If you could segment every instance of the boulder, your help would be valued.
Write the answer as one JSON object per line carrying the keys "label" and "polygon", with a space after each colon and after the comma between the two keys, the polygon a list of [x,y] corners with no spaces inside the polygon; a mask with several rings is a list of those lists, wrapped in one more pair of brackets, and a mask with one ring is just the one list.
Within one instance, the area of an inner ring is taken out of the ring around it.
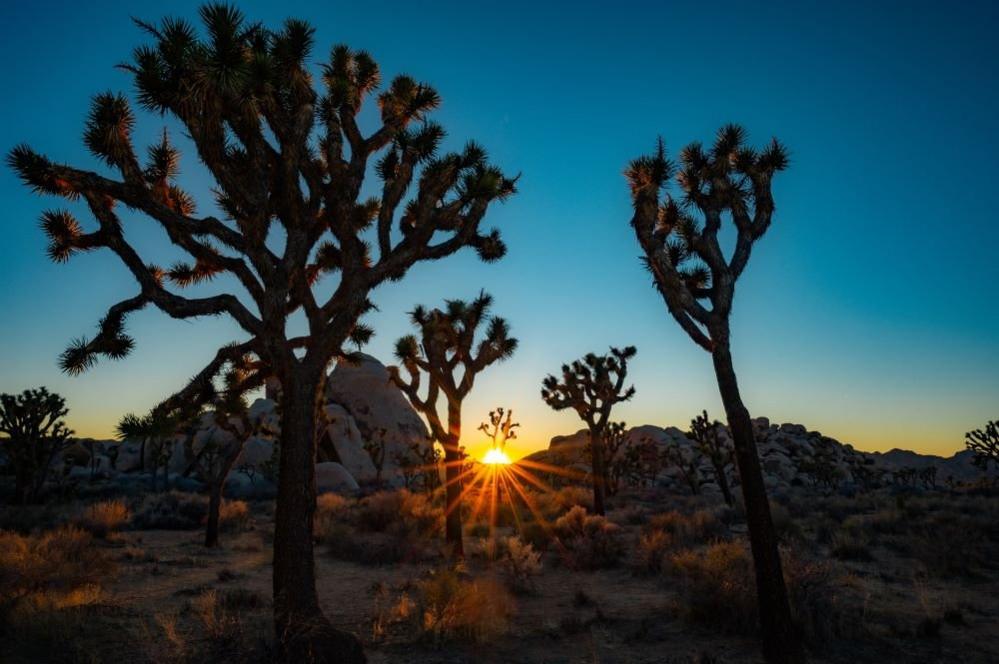
{"label": "boulder", "polygon": [[325,406],[325,413],[329,423],[325,435],[323,443],[330,448],[327,453],[344,466],[358,482],[366,482],[375,480],[377,472],[374,464],[370,456],[363,446],[364,441],[355,421],[342,405],[333,403]]}
{"label": "boulder", "polygon": [[362,355],[356,363],[339,362],[327,379],[326,400],[328,404],[338,404],[351,416],[363,440],[371,440],[384,434],[385,451],[383,471],[383,478],[390,482],[399,480],[397,459],[401,456],[408,456],[411,444],[425,447],[431,444],[428,431],[423,421],[400,390],[391,383],[386,367],[373,357]]}
{"label": "boulder", "polygon": [[325,493],[329,492],[346,493],[356,491],[360,488],[357,482],[346,469],[344,466],[336,462],[324,462],[316,464],[316,481],[318,493]]}

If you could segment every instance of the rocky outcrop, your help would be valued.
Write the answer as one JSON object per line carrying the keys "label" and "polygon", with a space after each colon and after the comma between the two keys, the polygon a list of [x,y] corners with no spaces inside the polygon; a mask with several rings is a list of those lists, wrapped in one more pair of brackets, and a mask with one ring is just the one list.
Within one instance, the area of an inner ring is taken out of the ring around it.
{"label": "rocky outcrop", "polygon": [[[320,437],[317,468],[317,481],[322,491],[355,491],[360,485],[376,480],[377,469],[364,444],[370,440],[384,441],[385,450],[382,480],[388,484],[400,484],[399,461],[409,456],[412,446],[424,448],[430,444],[428,431],[421,418],[412,408],[404,396],[389,380],[387,369],[375,358],[364,356],[355,364],[339,363],[329,375],[323,409],[327,426]],[[242,497],[273,495],[276,444],[280,434],[280,419],[275,399],[266,398],[254,400],[249,409],[250,420],[260,423],[262,432],[247,441],[227,483],[227,494]],[[191,473],[192,465],[208,441],[226,442],[232,435],[216,425],[211,415],[205,415],[192,438],[179,437],[167,443],[169,452],[167,466],[170,476],[182,477]],[[106,442],[105,447],[114,447],[118,456],[112,469],[108,460],[100,469],[107,474],[133,474],[152,465],[153,448],[138,441]]]}
{"label": "rocky outcrop", "polygon": [[[931,467],[937,468],[936,482],[942,484],[950,477],[959,482],[975,481],[982,477],[982,470],[973,465],[971,452],[962,451],[948,458],[900,450],[883,453],[865,453],[817,431],[810,431],[804,425],[791,423],[773,424],[766,418],[756,418],[753,423],[765,483],[772,492],[779,493],[795,487],[814,488],[826,491],[849,491],[857,488],[898,485],[923,486],[917,473],[901,477],[898,471],[913,469],[917,471]],[[695,466],[694,480],[701,492],[718,492],[714,471],[708,460],[697,452],[695,444],[683,431],[675,427],[662,428],[654,425],[643,425],[628,429],[625,446],[639,446],[650,442],[659,453],[666,447],[672,447],[686,465]],[[573,467],[585,473],[590,473],[589,460],[584,452],[589,432],[582,430],[573,434],[553,437],[548,449],[532,454],[529,459],[552,465]],[[675,466],[665,465],[654,480],[660,486],[682,492],[690,492],[690,480]],[[737,487],[739,483],[737,472],[729,467],[730,486]],[[729,437],[727,427],[722,435]]]}

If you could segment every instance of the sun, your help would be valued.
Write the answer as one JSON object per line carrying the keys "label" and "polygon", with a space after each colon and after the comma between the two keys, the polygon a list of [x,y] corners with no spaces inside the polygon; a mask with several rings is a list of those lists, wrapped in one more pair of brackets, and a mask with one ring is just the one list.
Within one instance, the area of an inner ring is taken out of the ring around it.
{"label": "sun", "polygon": [[506,465],[512,463],[511,459],[506,454],[506,453],[498,449],[493,448],[486,453],[482,459],[482,463],[489,465]]}

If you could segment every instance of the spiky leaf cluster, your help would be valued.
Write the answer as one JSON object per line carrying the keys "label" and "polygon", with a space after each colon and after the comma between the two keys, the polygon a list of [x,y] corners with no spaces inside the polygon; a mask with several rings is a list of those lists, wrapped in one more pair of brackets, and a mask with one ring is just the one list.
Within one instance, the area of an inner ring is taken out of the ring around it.
{"label": "spiky leaf cluster", "polygon": [[999,421],[989,421],[984,428],[971,431],[965,434],[966,448],[974,453],[974,463],[983,469],[987,469],[989,462],[999,468]]}
{"label": "spiky leaf cluster", "polygon": [[[678,164],[668,159],[661,139],[655,152],[631,161],[625,173],[631,187],[634,210],[632,224],[643,252],[642,259],[673,316],[692,339],[707,350],[711,350],[720,328],[727,324],[735,283],[747,264],[753,244],[769,229],[774,209],[771,187],[773,176],[788,166],[787,151],[775,138],[761,151],[747,145],[746,131],[736,125],[726,125],[720,129],[712,146],[707,149],[699,143],[692,143],[680,152]],[[726,256],[718,236],[726,219],[730,219],[735,233],[734,249]],[[677,199],[670,192],[669,184],[674,177],[680,192]]]}

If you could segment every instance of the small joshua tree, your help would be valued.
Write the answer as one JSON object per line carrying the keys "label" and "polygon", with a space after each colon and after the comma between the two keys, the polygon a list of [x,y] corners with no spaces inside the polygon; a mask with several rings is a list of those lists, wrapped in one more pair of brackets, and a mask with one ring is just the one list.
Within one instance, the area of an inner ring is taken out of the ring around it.
{"label": "small joshua tree", "polygon": [[[402,376],[398,366],[389,367],[390,380],[405,393],[415,409],[426,417],[434,438],[444,449],[446,501],[445,517],[446,539],[455,558],[464,556],[461,516],[463,450],[460,445],[462,403],[472,389],[477,375],[493,363],[509,358],[517,348],[517,340],[509,336],[509,327],[504,319],[489,315],[492,297],[482,292],[476,299],[468,303],[458,300],[448,300],[443,310],[418,307],[411,314],[412,323],[419,331],[419,336],[407,335],[396,343],[396,355],[408,375],[408,379]],[[446,403],[446,423],[437,411],[439,396],[443,393]],[[476,335],[481,325],[486,325],[485,337],[477,341]],[[426,375],[426,396],[421,396],[421,378]]]}
{"label": "small joshua tree", "polygon": [[382,483],[382,477],[386,451],[385,438],[387,434],[387,429],[383,427],[379,427],[374,431],[368,439],[363,442],[363,448],[369,456],[376,471],[374,483],[376,487],[380,487]]}
{"label": "small joshua tree", "polygon": [[682,447],[678,442],[667,442],[661,449],[662,465],[667,468],[672,467],[677,469],[693,495],[700,494],[701,477],[697,455],[690,448]]}
{"label": "small joshua tree", "polygon": [[990,463],[999,468],[999,421],[989,421],[984,428],[971,431],[965,434],[966,448],[975,454],[973,462],[985,471]]}
{"label": "small joshua tree", "polygon": [[611,348],[609,354],[600,356],[590,353],[569,365],[563,365],[561,381],[551,374],[543,380],[541,394],[546,403],[556,411],[572,408],[588,426],[590,438],[591,463],[595,514],[601,515],[605,513],[604,496],[607,478],[603,445],[605,432],[613,406],[632,397],[635,392],[634,386],[624,388],[627,372],[627,363],[637,352],[635,347],[630,346],[623,349]]}
{"label": "small joshua tree", "polygon": [[[506,250],[498,232],[480,227],[490,206],[514,193],[516,182],[489,163],[485,150],[471,141],[458,153],[439,153],[445,131],[427,117],[441,102],[435,88],[406,76],[395,77],[380,91],[382,74],[371,55],[342,45],[334,46],[315,77],[313,26],[294,18],[272,27],[249,21],[233,6],[214,2],[200,8],[202,30],[184,19],[169,18],[157,23],[137,22],[152,43],[140,45],[123,69],[132,75],[141,107],[179,122],[208,174],[222,218],[198,213],[194,198],[178,186],[179,152],[165,133],[142,162],[133,140],[136,117],[126,96],[110,92],[97,95],[83,134],[86,146],[109,167],[106,174],[61,164],[21,144],[9,152],[8,163],[35,192],[81,201],[95,219],[90,230],[68,211],[54,210],[42,214],[51,259],[62,262],[77,253],[106,249],[126,267],[138,286],[135,294],[111,307],[94,337],[73,343],[61,358],[64,370],[75,374],[92,366],[99,357],[123,358],[135,344],[125,331],[126,317],[150,305],[179,320],[226,314],[240,327],[242,341],[222,349],[183,391],[188,400],[199,400],[206,379],[230,358],[253,352],[280,385],[281,426],[280,469],[275,516],[273,579],[275,627],[280,657],[352,663],[365,659],[359,639],[334,628],[322,614],[315,585],[313,539],[318,413],[330,362],[347,355],[345,343],[365,339],[373,332],[358,321],[372,306],[369,295],[383,282],[402,279],[412,266],[473,248],[485,262],[500,259]],[[173,249],[184,253],[187,260],[163,269],[142,256],[129,234],[143,219],[163,229]],[[216,292],[203,296],[180,293],[182,288],[215,280]],[[288,322],[301,315],[308,330],[303,336],[291,335]],[[377,106],[370,114],[361,109],[374,96]],[[124,224],[123,209],[138,217]]]}
{"label": "small joshua tree", "polygon": [[[747,265],[754,245],[768,230],[775,208],[770,186],[774,175],[788,166],[787,150],[774,139],[762,152],[747,146],[744,129],[730,124],[719,131],[713,146],[706,151],[700,143],[691,144],[680,153],[681,166],[677,178],[683,200],[675,200],[667,189],[675,170],[660,140],[656,152],[632,161],[625,172],[631,187],[634,212],[631,222],[648,270],[672,317],[697,345],[712,355],[716,376],[734,444],[754,562],[764,657],[772,664],[803,661],[802,646],[792,620],[779,551],[750,416],[740,394],[730,350],[730,317],[736,283]],[[724,254],[719,234],[726,219],[734,225],[731,255]]]}
{"label": "small joshua tree", "polygon": [[64,399],[60,395],[48,392],[45,387],[23,391],[19,394],[0,394],[0,432],[6,436],[0,439],[15,478],[15,497],[20,504],[37,501],[55,459],[69,445],[69,439],[73,432],[66,427],[63,419],[68,412]]}
{"label": "small joshua tree", "polygon": [[484,432],[491,442],[491,449],[497,450],[501,452],[505,450],[506,443],[510,440],[516,439],[517,435],[516,429],[521,425],[512,421],[513,410],[506,411],[503,407],[498,407],[494,410],[489,412],[489,421],[480,423],[479,430]]}
{"label": "small joshua tree", "polygon": [[728,480],[727,469],[734,462],[734,451],[724,431],[723,425],[718,421],[710,422],[706,411],[702,411],[701,415],[692,420],[689,435],[694,441],[699,452],[709,460],[714,471],[716,481],[727,505],[732,506],[734,502]]}
{"label": "small joshua tree", "polygon": [[159,475],[159,469],[163,468],[163,489],[166,489],[169,482],[168,463],[173,451],[173,444],[180,434],[183,418],[157,410],[141,416],[130,413],[122,417],[115,430],[119,441],[139,440],[140,469],[149,471],[152,491],[157,490],[157,479]]}
{"label": "small joshua tree", "polygon": [[[628,463],[625,458],[626,426],[625,422],[609,422],[605,428],[603,444],[604,458],[604,465],[607,477],[606,490],[608,496],[613,496],[617,494],[622,480],[628,473]],[[588,441],[583,450],[584,454],[592,455],[592,444]]]}

